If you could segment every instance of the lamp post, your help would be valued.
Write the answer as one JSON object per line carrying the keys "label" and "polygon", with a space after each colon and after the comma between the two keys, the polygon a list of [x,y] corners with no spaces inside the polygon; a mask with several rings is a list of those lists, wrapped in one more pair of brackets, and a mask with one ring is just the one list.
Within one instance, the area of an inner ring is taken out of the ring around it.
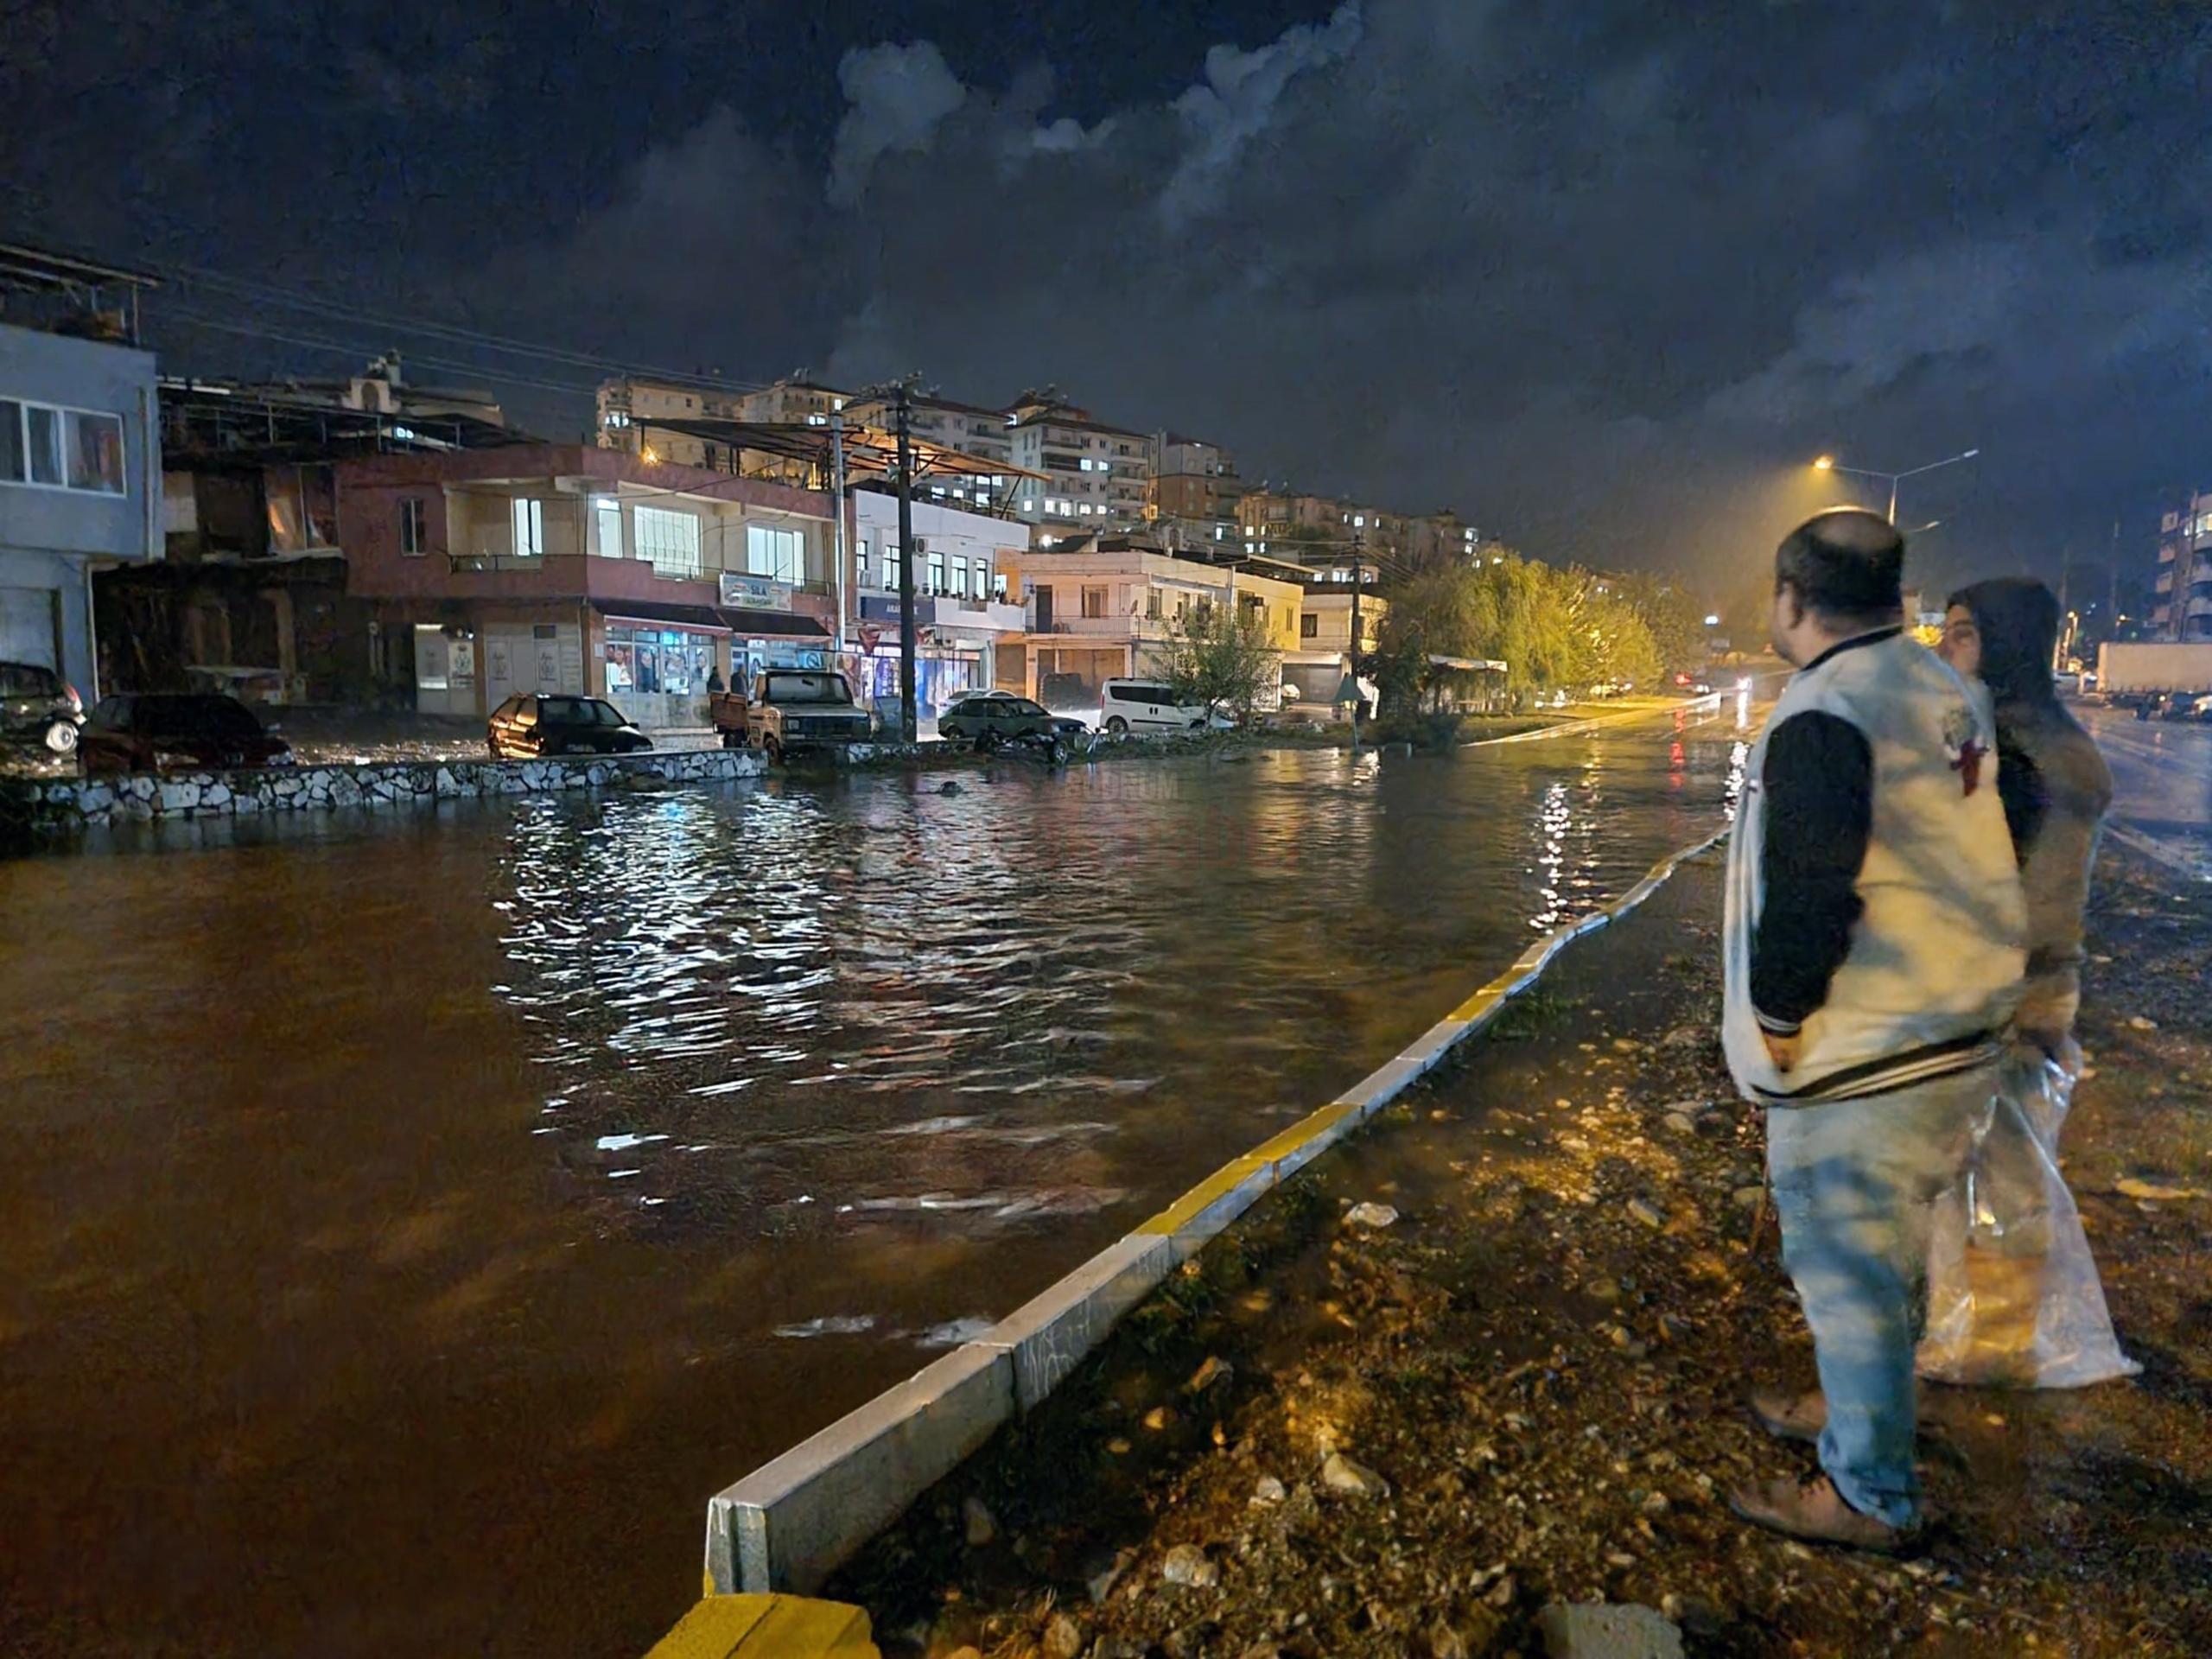
{"label": "lamp post", "polygon": [[1893,526],[1897,521],[1898,487],[1903,480],[1975,458],[1980,452],[1977,447],[1937,461],[1899,472],[1889,472],[1840,466],[1831,455],[1822,454],[1813,464],[1815,470],[1844,474],[1888,481],[1890,489],[1887,518]]}

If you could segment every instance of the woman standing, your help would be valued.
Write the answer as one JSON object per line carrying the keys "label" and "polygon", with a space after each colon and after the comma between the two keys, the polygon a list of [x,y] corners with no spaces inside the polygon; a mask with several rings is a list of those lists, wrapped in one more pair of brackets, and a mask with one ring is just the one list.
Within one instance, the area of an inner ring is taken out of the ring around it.
{"label": "woman standing", "polygon": [[2111,775],[2093,740],[2057,699],[2052,667],[2060,618],[2058,602],[2045,586],[2031,579],[2006,578],[1977,583],[1950,596],[1940,652],[1963,677],[1982,679],[1993,698],[1999,763],[1999,785],[2028,901],[2030,954],[2027,988],[2017,1020],[2018,1033],[2056,1059],[2068,1043],[2078,1007],[2083,916],[2092,863],[2112,795]]}
{"label": "woman standing", "polygon": [[2029,950],[2024,992],[2012,1027],[2017,1041],[1974,1163],[1970,1198],[1955,1194],[1931,1242],[1928,1331],[1918,1360],[1921,1374],[1955,1382],[2075,1387],[2134,1371],[2118,1347],[2079,1217],[2057,1167],[2056,1145],[2081,1056],[2071,1034],[2079,1005],[2084,916],[2092,865],[2112,795],[2111,776],[2092,739],[2057,700],[2052,670],[2059,620],[2058,601],[2039,582],[2002,578],[1967,587],[1949,599],[1940,654],[1965,678],[1980,677],[1992,695],[1999,760],[1998,786],[2026,894]]}

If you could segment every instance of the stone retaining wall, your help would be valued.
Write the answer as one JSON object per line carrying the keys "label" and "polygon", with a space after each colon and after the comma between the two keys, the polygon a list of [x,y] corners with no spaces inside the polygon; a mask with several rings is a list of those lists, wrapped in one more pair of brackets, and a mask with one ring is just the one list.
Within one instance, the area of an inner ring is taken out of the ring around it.
{"label": "stone retaining wall", "polygon": [[0,819],[60,830],[124,821],[236,816],[359,807],[375,808],[461,798],[607,787],[635,789],[652,780],[671,782],[719,781],[757,776],[766,769],[765,758],[751,752],[710,749],[602,757],[499,761],[456,760],[292,766],[219,772],[0,780]]}

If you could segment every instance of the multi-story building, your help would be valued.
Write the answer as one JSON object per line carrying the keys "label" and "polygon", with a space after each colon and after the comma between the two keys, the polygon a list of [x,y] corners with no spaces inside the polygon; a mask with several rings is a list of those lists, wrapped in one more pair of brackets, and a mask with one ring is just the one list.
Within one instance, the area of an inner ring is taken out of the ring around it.
{"label": "multi-story building", "polygon": [[[1300,606],[1300,638],[1296,647],[1283,655],[1283,679],[1298,690],[1301,703],[1331,704],[1337,701],[1345,677],[1352,669],[1352,589],[1350,580],[1308,582]],[[1371,583],[1362,587],[1359,594],[1359,657],[1370,657],[1379,649],[1383,620],[1389,608],[1387,601],[1371,590]]]}
{"label": "multi-story building", "polygon": [[0,658],[55,670],[90,700],[101,686],[94,641],[92,575],[97,569],[160,559],[163,536],[155,359],[136,345],[137,294],[153,280],[120,270],[10,245],[0,249]]}
{"label": "multi-story building", "polygon": [[1478,531],[1452,509],[1413,518],[1406,521],[1402,550],[1408,563],[1416,568],[1474,563],[1481,543]]}
{"label": "multi-story building", "polygon": [[604,448],[531,444],[438,454],[381,455],[338,466],[338,514],[350,594],[373,601],[386,678],[410,686],[422,712],[481,715],[515,693],[563,691],[604,695],[645,727],[701,726],[709,672],[737,683],[765,666],[821,666],[829,660],[836,621],[829,578],[834,528],[831,498],[768,481],[663,464]]}
{"label": "multi-story building", "polygon": [[1227,544],[1238,539],[1238,506],[1246,489],[1228,452],[1215,443],[1164,432],[1153,440],[1153,466],[1145,514],[1155,534],[1170,546]]}
{"label": "multi-story building", "polygon": [[1100,685],[1106,678],[1159,672],[1171,624],[1199,610],[1230,605],[1262,623],[1272,647],[1287,652],[1297,648],[1302,594],[1299,585],[1236,568],[1173,556],[1155,545],[1112,537],[1077,538],[1077,551],[1034,550],[1017,559],[1018,593],[1027,612],[1027,631],[1018,656],[1002,648],[997,682],[1060,707],[1096,709]]}
{"label": "multi-story building", "polygon": [[2212,640],[2212,492],[2193,493],[2183,507],[2163,514],[2151,616],[2152,637],[2172,640]]}
{"label": "multi-story building", "polygon": [[[1011,644],[1018,664],[1027,617],[1012,595],[1014,573],[1029,542],[1027,527],[1006,518],[918,499],[912,505],[917,701],[921,719],[927,723],[959,696],[993,685],[1001,647]],[[849,655],[845,660],[860,695],[887,711],[896,708],[899,694],[901,556],[897,497],[885,486],[862,486],[854,492],[852,553],[847,590],[851,596]]]}
{"label": "multi-story building", "polygon": [[[823,405],[823,423],[826,423],[828,401],[836,395],[803,381],[781,381],[759,391],[745,392],[707,381],[683,382],[630,376],[602,381],[597,391],[598,445],[665,464],[731,472],[747,471],[734,443],[683,430],[681,425],[735,420],[798,422],[806,418],[817,397]],[[771,407],[779,410],[804,404],[798,416],[767,412]]]}
{"label": "multi-story building", "polygon": [[1046,532],[1127,531],[1143,523],[1152,464],[1152,441],[1144,434],[1098,423],[1049,391],[1023,393],[1008,414],[1010,464],[1029,474],[1014,493],[1015,515]]}

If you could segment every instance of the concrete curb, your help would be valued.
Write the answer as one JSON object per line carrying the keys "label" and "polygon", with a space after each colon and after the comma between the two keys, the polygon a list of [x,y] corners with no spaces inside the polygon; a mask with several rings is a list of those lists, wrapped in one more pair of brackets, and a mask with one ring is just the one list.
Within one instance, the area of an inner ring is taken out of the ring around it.
{"label": "concrete curb", "polygon": [[856,1607],[789,1596],[711,1596],[701,1601],[650,1650],[645,1659],[880,1659],[866,1613]]}
{"label": "concrete curb", "polygon": [[1624,917],[1653,894],[1682,861],[1714,846],[1726,830],[1669,855],[1612,905],[1544,934],[1504,972],[1482,987],[1393,1058],[1330,1103],[1222,1168],[986,1332],[712,1497],[707,1511],[705,1569],[709,1595],[810,1591],[1014,1415],[1039,1404],[1170,1271],[1233,1224],[1257,1201],[1387,1106],[1465,1040],[1489,1025],[1570,941]]}

